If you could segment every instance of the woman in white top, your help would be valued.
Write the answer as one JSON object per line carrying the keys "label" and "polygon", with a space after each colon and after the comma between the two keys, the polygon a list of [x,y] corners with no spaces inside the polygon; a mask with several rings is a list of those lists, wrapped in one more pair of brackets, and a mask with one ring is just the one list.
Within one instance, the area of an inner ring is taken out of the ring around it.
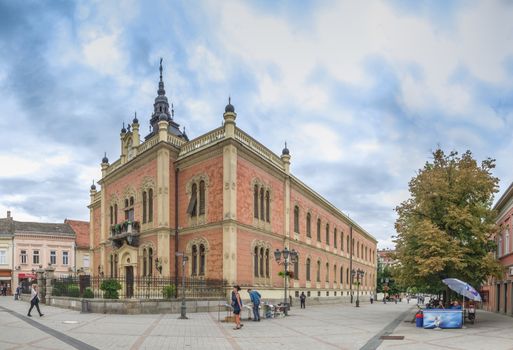
{"label": "woman in white top", "polygon": [[31,293],[31,300],[30,298],[31,305],[29,310],[27,316],[31,317],[31,314],[30,314],[34,306],[36,306],[38,312],[41,318],[43,315],[40,310],[39,305],[39,293],[37,284],[33,284],[32,286]]}

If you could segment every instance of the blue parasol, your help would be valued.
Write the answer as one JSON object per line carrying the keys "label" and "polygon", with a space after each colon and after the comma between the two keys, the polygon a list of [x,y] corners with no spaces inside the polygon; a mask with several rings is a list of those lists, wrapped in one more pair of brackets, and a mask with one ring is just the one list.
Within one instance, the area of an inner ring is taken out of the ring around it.
{"label": "blue parasol", "polygon": [[441,281],[451,289],[457,293],[471,300],[477,301],[481,302],[482,300],[480,295],[472,286],[467,283],[455,278],[446,278]]}

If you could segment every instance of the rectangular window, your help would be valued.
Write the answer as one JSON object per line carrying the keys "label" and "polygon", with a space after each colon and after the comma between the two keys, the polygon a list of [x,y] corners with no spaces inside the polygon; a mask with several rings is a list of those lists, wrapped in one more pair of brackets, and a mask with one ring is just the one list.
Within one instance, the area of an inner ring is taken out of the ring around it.
{"label": "rectangular window", "polygon": [[7,255],[6,257],[7,253],[5,250],[0,250],[0,264],[7,264]]}
{"label": "rectangular window", "polygon": [[50,264],[54,265],[55,263],[56,265],[56,251],[50,251]]}
{"label": "rectangular window", "polygon": [[85,268],[89,268],[90,266],[90,260],[89,255],[85,255],[84,257],[83,255],[83,267]]}
{"label": "rectangular window", "polygon": [[33,264],[39,264],[39,250],[34,250],[33,253]]}
{"label": "rectangular window", "polygon": [[21,250],[20,254],[21,260],[21,264],[27,264],[27,251],[25,250]]}
{"label": "rectangular window", "polygon": [[63,265],[68,265],[68,252],[64,251],[62,257]]}

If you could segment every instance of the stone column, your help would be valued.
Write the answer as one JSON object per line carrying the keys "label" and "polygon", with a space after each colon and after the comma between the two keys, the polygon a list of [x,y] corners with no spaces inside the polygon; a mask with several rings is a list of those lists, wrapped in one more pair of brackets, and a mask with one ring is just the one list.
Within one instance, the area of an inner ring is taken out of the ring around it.
{"label": "stone column", "polygon": [[223,150],[223,239],[223,278],[231,284],[237,282],[237,224],[236,222],[237,216],[237,149],[234,145],[226,145]]}
{"label": "stone column", "polygon": [[45,303],[45,288],[46,286],[44,282],[45,278],[44,269],[40,268],[36,270],[37,282],[40,297],[40,301],[43,303]]}
{"label": "stone column", "polygon": [[[168,149],[164,148],[157,151],[157,189],[156,193],[157,205],[158,244],[158,250],[155,257],[161,258],[162,264],[162,277],[169,277],[171,271],[170,242],[170,236],[171,232],[170,227],[170,200],[169,196],[170,174],[170,153]],[[160,128],[159,133],[164,130],[167,136],[167,129]],[[164,122],[167,126],[167,122],[160,121],[159,125]]]}
{"label": "stone column", "polygon": [[55,277],[55,268],[52,266],[48,266],[45,270],[46,285],[45,296],[45,297],[48,296],[48,297],[52,296],[53,288],[52,282]]}

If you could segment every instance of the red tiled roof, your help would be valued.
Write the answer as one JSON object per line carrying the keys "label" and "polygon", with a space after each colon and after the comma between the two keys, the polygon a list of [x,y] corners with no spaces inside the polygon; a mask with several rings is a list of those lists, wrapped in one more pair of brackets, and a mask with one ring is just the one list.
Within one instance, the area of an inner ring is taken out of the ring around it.
{"label": "red tiled roof", "polygon": [[89,222],[85,221],[73,220],[65,219],[65,223],[69,225],[75,233],[76,235],[76,240],[77,248],[89,248],[90,241],[89,238]]}

